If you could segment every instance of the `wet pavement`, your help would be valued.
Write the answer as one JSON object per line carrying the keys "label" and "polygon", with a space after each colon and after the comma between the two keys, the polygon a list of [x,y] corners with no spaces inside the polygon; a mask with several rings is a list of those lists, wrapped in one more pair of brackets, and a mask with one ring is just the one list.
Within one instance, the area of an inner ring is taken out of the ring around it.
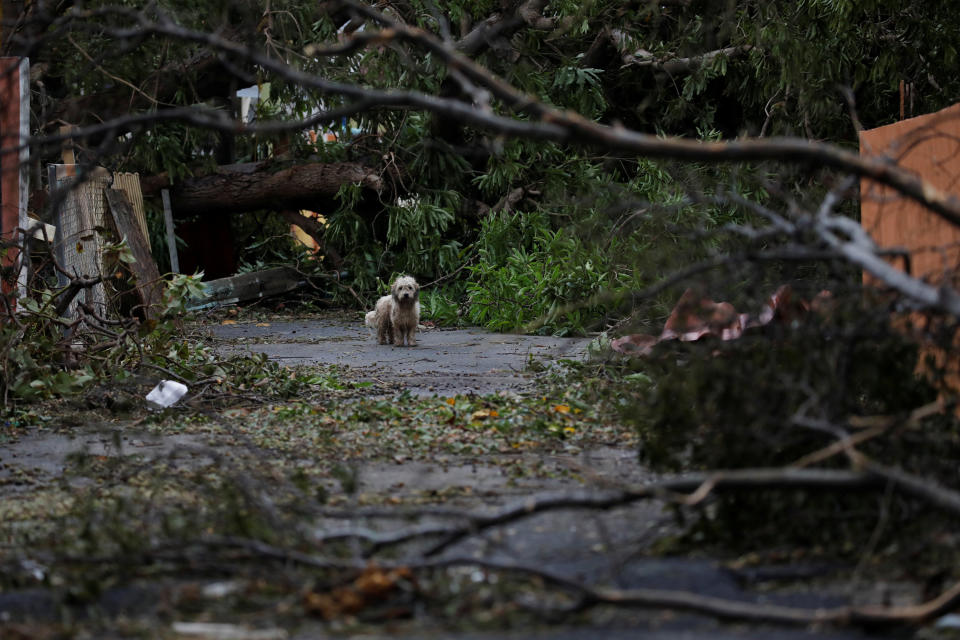
{"label": "wet pavement", "polygon": [[139,455],[146,459],[167,456],[188,447],[202,445],[207,439],[200,436],[186,434],[172,435],[161,435],[144,433],[124,433],[121,429],[113,428],[92,431],[84,430],[75,434],[36,432],[24,435],[0,448],[0,480],[10,477],[12,469],[16,467],[25,468],[54,475],[63,474],[71,457],[78,455],[103,456],[122,456]]}
{"label": "wet pavement", "polygon": [[229,352],[247,351],[267,354],[271,359],[287,364],[331,364],[349,367],[366,378],[399,383],[413,395],[452,395],[464,393],[486,394],[501,391],[522,391],[531,388],[532,371],[562,359],[579,359],[584,356],[589,339],[499,334],[476,329],[441,330],[427,329],[418,332],[416,347],[402,347],[378,344],[372,332],[358,316],[356,321],[335,319],[216,325],[209,328],[214,336],[228,343],[224,348]]}

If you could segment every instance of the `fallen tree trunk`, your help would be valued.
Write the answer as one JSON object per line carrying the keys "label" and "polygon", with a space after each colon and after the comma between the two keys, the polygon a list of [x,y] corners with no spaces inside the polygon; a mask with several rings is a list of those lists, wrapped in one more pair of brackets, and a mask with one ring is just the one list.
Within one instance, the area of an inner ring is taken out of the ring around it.
{"label": "fallen tree trunk", "polygon": [[344,185],[358,184],[375,195],[383,190],[383,182],[376,168],[352,162],[337,163],[313,163],[296,165],[277,170],[275,163],[255,163],[220,166],[211,174],[184,179],[171,186],[169,177],[165,174],[142,179],[142,189],[145,195],[158,195],[162,188],[170,189],[172,208],[176,217],[218,213],[239,213],[261,210],[277,211],[307,209],[327,213],[335,204],[335,196]]}
{"label": "fallen tree trunk", "polygon": [[208,281],[204,283],[206,287],[206,298],[191,301],[190,309],[197,310],[249,301],[290,292],[306,284],[305,278],[294,269],[289,267],[279,267],[271,269],[241,274],[235,276]]}

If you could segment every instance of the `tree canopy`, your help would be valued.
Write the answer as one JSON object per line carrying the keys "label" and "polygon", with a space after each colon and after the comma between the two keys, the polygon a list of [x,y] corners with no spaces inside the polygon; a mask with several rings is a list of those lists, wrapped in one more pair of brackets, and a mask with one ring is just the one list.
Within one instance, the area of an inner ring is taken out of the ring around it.
{"label": "tree canopy", "polygon": [[[6,52],[31,56],[35,131],[56,149],[61,124],[79,125],[85,161],[156,176],[174,185],[175,204],[188,215],[210,215],[211,204],[190,200],[191,178],[209,175],[217,165],[264,162],[268,174],[302,165],[354,163],[359,168],[297,197],[268,190],[248,199],[233,198],[236,211],[313,208],[327,217],[323,241],[364,291],[392,272],[408,271],[430,281],[445,276],[479,255],[476,275],[496,289],[495,271],[512,259],[520,281],[501,283],[511,287],[550,280],[550,265],[572,259],[591,271],[557,281],[541,294],[561,306],[574,294],[651,284],[636,272],[639,254],[650,254],[651,235],[675,236],[677,229],[635,230],[656,216],[630,215],[652,203],[675,210],[691,191],[711,191],[735,178],[749,194],[764,191],[756,176],[775,174],[780,185],[811,184],[794,165],[752,165],[704,172],[641,157],[685,157],[689,150],[597,138],[597,129],[577,128],[572,113],[619,130],[708,141],[787,135],[850,146],[858,128],[888,123],[899,117],[900,83],[909,88],[906,115],[936,110],[960,95],[952,65],[957,20],[948,2],[714,2],[683,0],[664,2],[479,1],[354,3],[284,1],[253,3],[38,3],[8,24],[3,43]],[[797,146],[740,157],[751,162],[792,158],[808,169],[818,157]],[[255,84],[262,89],[253,124],[241,123],[238,89]],[[713,209],[686,207],[676,221],[691,228],[725,220]],[[329,129],[340,135],[338,144],[313,145],[304,131]],[[514,310],[498,319],[480,314],[472,320],[507,327]]]}

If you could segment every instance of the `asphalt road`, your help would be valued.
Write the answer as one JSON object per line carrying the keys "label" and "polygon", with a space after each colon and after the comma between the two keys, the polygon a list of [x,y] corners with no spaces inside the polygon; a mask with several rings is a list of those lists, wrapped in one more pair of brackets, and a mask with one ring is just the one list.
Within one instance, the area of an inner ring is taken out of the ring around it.
{"label": "asphalt road", "polygon": [[228,342],[224,349],[265,353],[272,359],[288,364],[324,363],[350,367],[363,377],[401,383],[409,392],[418,395],[452,395],[460,393],[494,393],[500,391],[521,391],[529,388],[533,371],[562,359],[578,359],[584,356],[589,339],[499,334],[476,329],[445,330],[427,329],[418,332],[416,347],[402,347],[378,344],[373,334],[358,317],[356,321],[333,319],[216,325],[211,327],[213,335]]}

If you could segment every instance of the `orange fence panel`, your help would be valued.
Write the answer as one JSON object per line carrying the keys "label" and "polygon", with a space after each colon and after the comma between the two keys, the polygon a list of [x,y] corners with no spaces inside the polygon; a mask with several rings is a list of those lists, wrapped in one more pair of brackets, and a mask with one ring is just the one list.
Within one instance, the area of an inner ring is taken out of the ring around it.
{"label": "orange fence panel", "polygon": [[[960,260],[960,229],[913,201],[868,179],[861,180],[861,224],[882,248],[901,248],[910,252],[910,274],[932,282],[955,279]],[[863,157],[885,156],[902,168],[914,173],[944,192],[960,196],[960,103],[938,112],[913,118],[860,133],[860,152]],[[902,261],[893,262],[902,266]]]}

